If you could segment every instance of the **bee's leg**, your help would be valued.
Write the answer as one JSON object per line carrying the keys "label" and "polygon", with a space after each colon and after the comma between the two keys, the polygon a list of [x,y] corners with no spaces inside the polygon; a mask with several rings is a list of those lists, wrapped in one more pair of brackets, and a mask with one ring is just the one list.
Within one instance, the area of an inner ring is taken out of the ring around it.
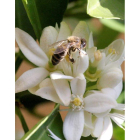
{"label": "bee's leg", "polygon": [[73,64],[75,61],[71,56],[71,51],[70,49],[68,53],[69,57],[69,59]]}
{"label": "bee's leg", "polygon": [[78,48],[76,49],[79,51],[79,55],[81,55],[82,52],[85,56],[86,55],[88,54],[80,51],[82,50]]}

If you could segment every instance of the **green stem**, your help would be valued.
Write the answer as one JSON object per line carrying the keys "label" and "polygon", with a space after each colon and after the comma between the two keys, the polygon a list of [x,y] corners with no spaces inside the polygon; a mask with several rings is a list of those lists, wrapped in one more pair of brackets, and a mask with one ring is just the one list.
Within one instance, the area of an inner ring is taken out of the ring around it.
{"label": "green stem", "polygon": [[87,87],[86,91],[87,90],[92,90],[97,89],[97,85],[92,85],[94,86]]}
{"label": "green stem", "polygon": [[38,13],[37,8],[35,1],[36,0],[22,0],[24,6],[29,19],[31,24],[33,27],[35,33],[38,40],[39,42],[40,38],[42,32],[42,29]]}
{"label": "green stem", "polygon": [[20,56],[18,56],[15,63],[15,73],[16,73],[21,64],[23,60],[24,59],[20,58]]}
{"label": "green stem", "polygon": [[25,133],[27,133],[29,130],[24,118],[21,112],[19,107],[17,106],[15,106],[16,113],[18,116],[20,120]]}

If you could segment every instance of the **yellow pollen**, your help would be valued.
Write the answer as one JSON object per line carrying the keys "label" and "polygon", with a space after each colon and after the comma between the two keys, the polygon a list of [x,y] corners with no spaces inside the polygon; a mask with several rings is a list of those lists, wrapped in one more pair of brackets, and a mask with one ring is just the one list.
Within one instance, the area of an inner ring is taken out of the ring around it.
{"label": "yellow pollen", "polygon": [[74,105],[76,106],[80,106],[81,104],[81,102],[79,98],[75,98],[73,102]]}
{"label": "yellow pollen", "polygon": [[111,48],[108,50],[109,55],[110,54],[113,53],[111,54],[116,54],[116,50]]}
{"label": "yellow pollen", "polygon": [[101,50],[97,50],[94,54],[94,55],[96,61],[100,61],[102,57],[102,55],[100,51]]}
{"label": "yellow pollen", "polygon": [[66,54],[65,58],[68,63],[69,61],[69,56],[67,55]]}
{"label": "yellow pollen", "polygon": [[51,48],[49,51],[49,56],[52,56],[53,55],[55,50],[57,50],[55,48]]}

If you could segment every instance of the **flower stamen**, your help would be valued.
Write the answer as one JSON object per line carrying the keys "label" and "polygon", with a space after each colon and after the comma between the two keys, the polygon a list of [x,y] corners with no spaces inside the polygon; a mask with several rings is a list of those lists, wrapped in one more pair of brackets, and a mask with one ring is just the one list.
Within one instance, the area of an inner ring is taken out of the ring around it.
{"label": "flower stamen", "polygon": [[102,57],[102,55],[100,51],[101,50],[96,50],[98,51],[94,52],[94,57],[96,61],[100,61]]}

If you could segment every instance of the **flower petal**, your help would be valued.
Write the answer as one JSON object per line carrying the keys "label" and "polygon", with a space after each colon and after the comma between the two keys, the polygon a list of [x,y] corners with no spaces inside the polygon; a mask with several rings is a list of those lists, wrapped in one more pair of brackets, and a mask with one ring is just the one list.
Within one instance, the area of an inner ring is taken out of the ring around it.
{"label": "flower petal", "polygon": [[88,55],[83,54],[81,50],[81,55],[77,58],[75,63],[73,65],[73,76],[75,77],[80,73],[84,73],[87,69],[89,65],[89,59]]}
{"label": "flower petal", "polygon": [[71,76],[64,75],[62,72],[58,71],[50,73],[51,80],[52,79],[54,80],[59,79],[73,79],[73,77]]}
{"label": "flower petal", "polygon": [[90,34],[88,26],[86,22],[82,21],[80,21],[74,30],[72,34],[74,36],[80,37],[85,39],[87,42],[87,47],[88,45],[89,34]]}
{"label": "flower petal", "polygon": [[89,112],[94,113],[101,113],[107,111],[109,109],[113,108],[117,106],[117,101],[116,103],[115,99],[112,98],[100,93],[96,94],[93,94],[86,97],[84,99],[85,106],[84,109]]}
{"label": "flower petal", "polygon": [[71,89],[73,94],[83,96],[85,92],[86,88],[86,79],[84,78],[85,79],[80,79],[76,77],[77,78],[73,78],[75,79],[71,80],[70,85],[71,83]]}
{"label": "flower petal", "polygon": [[33,94],[39,89],[39,85],[36,85],[36,86],[28,89],[29,92]]}
{"label": "flower petal", "polygon": [[97,85],[98,89],[107,88],[114,88],[115,87],[121,82],[123,75],[122,71],[118,68],[113,68],[111,69],[107,72],[102,75],[101,76],[98,80]]}
{"label": "flower petal", "polygon": [[125,110],[125,104],[119,104],[113,109],[120,110]]}
{"label": "flower petal", "polygon": [[65,22],[61,22],[60,30],[58,35],[57,40],[56,42],[67,39],[70,35],[71,37],[71,32],[69,27],[68,26]]}
{"label": "flower petal", "polygon": [[35,94],[45,99],[47,99],[53,101],[53,102],[62,104],[62,103],[59,98],[54,88],[52,87],[45,87],[41,88],[42,89],[37,90]]}
{"label": "flower petal", "polygon": [[94,47],[93,36],[91,31],[89,36],[88,43],[88,48],[90,48]]}
{"label": "flower petal", "polygon": [[[108,57],[109,56],[109,59],[107,60],[109,61],[105,63],[110,63],[110,59],[112,63],[113,62],[118,61],[120,66],[124,60],[124,49],[125,51],[124,46],[124,40],[120,39],[118,39],[113,42],[106,48],[104,50],[107,56]],[[115,50],[115,54],[111,54],[110,57],[109,55],[109,51],[110,49],[114,49]]]}
{"label": "flower petal", "polygon": [[39,85],[40,88],[47,87],[53,87],[53,86],[52,82],[50,78],[47,78],[43,80]]}
{"label": "flower petal", "polygon": [[115,99],[117,99],[121,93],[123,86],[123,81],[121,79],[121,81],[115,88],[114,86],[114,90],[116,91]]}
{"label": "flower petal", "polygon": [[47,53],[48,49],[49,49],[48,46],[56,42],[56,41],[58,34],[57,30],[53,27],[51,26],[47,26],[49,27],[44,28],[40,39],[40,46],[45,53]]}
{"label": "flower petal", "polygon": [[92,121],[92,114],[86,111],[84,111],[84,116],[85,122],[85,126],[91,129],[93,128]]}
{"label": "flower petal", "polygon": [[16,93],[19,92],[29,89],[36,86],[37,85],[46,77],[50,74],[49,73],[46,69],[42,68],[36,68],[29,70],[22,74],[17,80],[15,84],[15,91]]}
{"label": "flower petal", "polygon": [[113,121],[120,127],[123,129],[126,129],[121,125],[124,123],[125,119],[124,115],[123,115],[116,113],[111,113],[110,116]]}
{"label": "flower petal", "polygon": [[110,140],[112,136],[113,132],[113,127],[111,121],[109,117],[105,117],[104,119],[104,123],[103,130],[101,136],[97,139],[100,140]]}
{"label": "flower petal", "polygon": [[92,61],[94,61],[94,52],[97,50],[97,47],[92,47],[88,49],[86,50],[88,51],[86,51],[89,57],[89,59],[93,59]]}
{"label": "flower petal", "polygon": [[66,139],[67,140],[80,140],[83,130],[84,126],[84,112],[82,111],[69,111],[64,121],[63,126],[63,132]]}
{"label": "flower petal", "polygon": [[103,117],[100,117],[99,119],[98,117],[94,123],[94,128],[92,134],[93,136],[98,137],[101,135],[103,128],[103,119],[104,121]]}
{"label": "flower petal", "polygon": [[28,59],[33,63],[38,66],[45,67],[48,61],[48,57],[46,55],[38,45],[35,41],[29,34],[18,28],[16,28],[15,31],[15,37],[18,45],[21,50],[26,57]]}
{"label": "flower petal", "polygon": [[84,129],[82,135],[84,137],[88,137],[91,133],[91,129],[89,127],[85,126],[84,125]]}
{"label": "flower petal", "polygon": [[60,99],[65,106],[68,106],[70,102],[71,98],[71,93],[68,81],[64,79],[58,79],[54,80],[52,79],[53,86],[54,86],[57,93]]}

